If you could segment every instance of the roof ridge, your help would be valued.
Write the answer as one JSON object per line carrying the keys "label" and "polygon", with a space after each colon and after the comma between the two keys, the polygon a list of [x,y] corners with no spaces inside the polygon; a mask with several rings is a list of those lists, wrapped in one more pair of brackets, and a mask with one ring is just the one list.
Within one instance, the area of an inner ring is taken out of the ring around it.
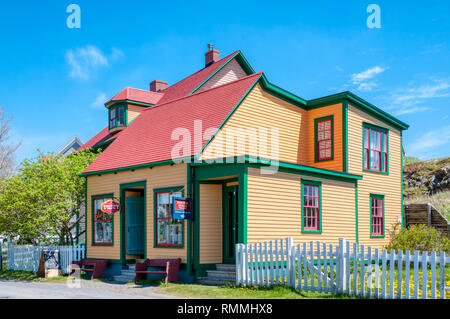
{"label": "roof ridge", "polygon": [[214,87],[201,91],[186,95],[176,99],[170,100],[161,104],[157,104],[152,107],[148,108],[143,111],[145,111],[157,108],[158,107],[164,106],[170,103],[184,99],[202,94],[206,92],[209,92],[216,89],[221,88],[222,88],[229,85],[234,84],[240,81],[245,80],[252,77],[260,76],[264,73],[261,71],[256,73],[255,73],[226,83],[218,86]]}
{"label": "roof ridge", "polygon": [[171,87],[198,73],[212,66],[217,63],[226,59],[228,60],[239,52],[242,52],[239,50],[237,50],[232,53],[215,62],[207,67],[204,67],[193,73],[176,82],[170,86],[169,86],[160,92],[163,93],[164,93],[164,91],[169,89]]}

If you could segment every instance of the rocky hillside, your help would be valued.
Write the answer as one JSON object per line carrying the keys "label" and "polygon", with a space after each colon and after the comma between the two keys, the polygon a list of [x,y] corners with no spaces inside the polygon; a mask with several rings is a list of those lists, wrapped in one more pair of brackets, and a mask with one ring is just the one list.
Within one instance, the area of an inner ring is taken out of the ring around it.
{"label": "rocky hillside", "polygon": [[448,219],[446,220],[450,220],[450,156],[449,158],[437,159],[425,161],[421,161],[407,158],[406,163],[404,166],[404,194],[405,204],[416,203],[430,203]]}
{"label": "rocky hillside", "polygon": [[414,161],[404,165],[404,189],[406,197],[415,196],[431,196],[441,192],[450,192],[450,156],[449,158],[437,159],[425,161]]}

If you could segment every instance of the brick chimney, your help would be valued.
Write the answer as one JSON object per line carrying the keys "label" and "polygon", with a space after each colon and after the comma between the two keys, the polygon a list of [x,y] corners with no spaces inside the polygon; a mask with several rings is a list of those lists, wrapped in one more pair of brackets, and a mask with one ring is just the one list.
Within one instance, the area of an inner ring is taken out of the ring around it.
{"label": "brick chimney", "polygon": [[150,91],[156,92],[160,92],[162,90],[166,89],[168,85],[168,83],[160,80],[155,80],[150,83]]}
{"label": "brick chimney", "polygon": [[207,67],[215,62],[217,62],[219,59],[219,51],[214,49],[214,45],[210,44],[208,44],[208,52],[205,53],[205,67]]}

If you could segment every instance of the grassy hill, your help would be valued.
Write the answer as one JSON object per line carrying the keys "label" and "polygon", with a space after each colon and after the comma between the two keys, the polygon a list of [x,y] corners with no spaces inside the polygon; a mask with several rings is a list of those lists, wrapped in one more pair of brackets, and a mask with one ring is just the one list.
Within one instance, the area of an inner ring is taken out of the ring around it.
{"label": "grassy hill", "polygon": [[450,220],[450,157],[425,161],[421,161],[416,158],[407,157],[405,160],[404,169],[404,200],[405,204],[412,203],[427,203],[429,202],[445,216]]}

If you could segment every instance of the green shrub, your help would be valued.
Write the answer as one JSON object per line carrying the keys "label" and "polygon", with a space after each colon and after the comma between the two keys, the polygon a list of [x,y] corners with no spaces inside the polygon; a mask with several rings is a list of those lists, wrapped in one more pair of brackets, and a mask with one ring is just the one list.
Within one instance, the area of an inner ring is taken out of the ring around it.
{"label": "green shrub", "polygon": [[441,251],[450,252],[450,240],[447,238],[440,235],[435,228],[424,225],[413,225],[408,228],[391,234],[391,240],[386,249],[389,250],[393,249],[397,251],[402,250],[409,250],[412,252],[416,250],[423,251]]}

